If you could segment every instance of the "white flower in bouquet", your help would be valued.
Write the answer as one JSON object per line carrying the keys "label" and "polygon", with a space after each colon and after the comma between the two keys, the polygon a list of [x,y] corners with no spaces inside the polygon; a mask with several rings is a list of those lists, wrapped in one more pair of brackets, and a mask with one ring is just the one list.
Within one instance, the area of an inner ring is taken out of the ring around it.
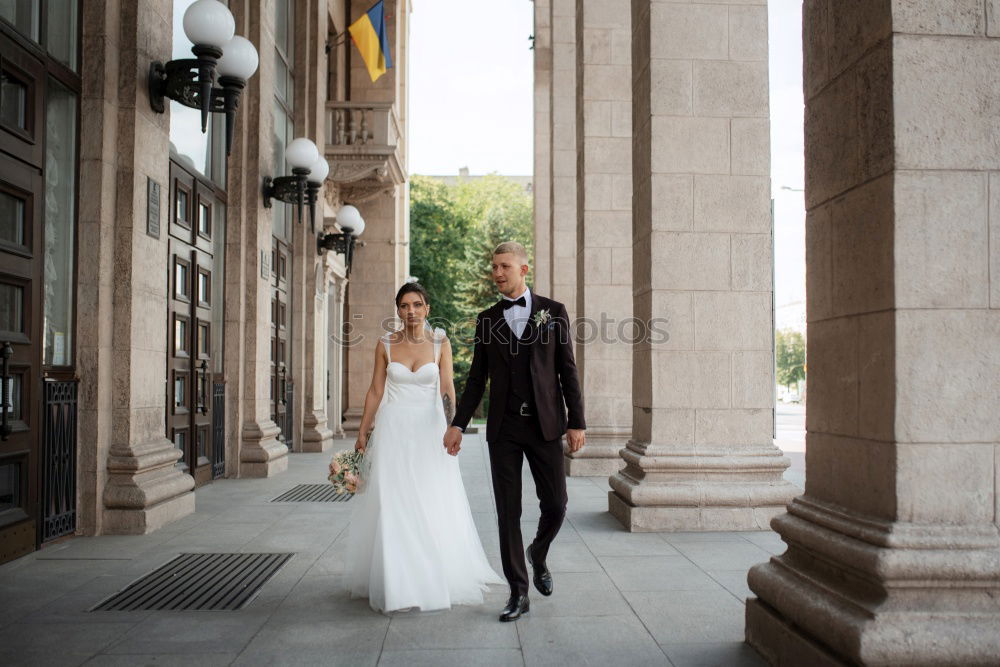
{"label": "white flower in bouquet", "polygon": [[361,486],[363,481],[360,474],[360,469],[364,454],[353,450],[344,450],[336,454],[330,462],[328,479],[338,493],[356,493]]}

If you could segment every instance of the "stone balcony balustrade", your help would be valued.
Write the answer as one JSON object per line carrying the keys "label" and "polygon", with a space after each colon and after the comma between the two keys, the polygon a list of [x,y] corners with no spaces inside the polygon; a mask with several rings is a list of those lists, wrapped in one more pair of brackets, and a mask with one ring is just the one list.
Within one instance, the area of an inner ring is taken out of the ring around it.
{"label": "stone balcony balustrade", "polygon": [[328,102],[326,109],[326,138],[325,154],[330,164],[329,179],[338,184],[343,200],[355,203],[367,200],[404,182],[406,169],[399,120],[392,102]]}

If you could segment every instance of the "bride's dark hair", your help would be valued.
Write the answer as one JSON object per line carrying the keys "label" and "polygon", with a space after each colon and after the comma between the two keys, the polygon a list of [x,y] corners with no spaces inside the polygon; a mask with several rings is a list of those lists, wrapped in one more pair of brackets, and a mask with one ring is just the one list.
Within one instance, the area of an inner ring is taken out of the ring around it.
{"label": "bride's dark hair", "polygon": [[426,289],[416,281],[404,283],[395,296],[395,303],[398,308],[402,298],[406,293],[417,293],[421,295],[425,305],[430,303],[429,295]]}

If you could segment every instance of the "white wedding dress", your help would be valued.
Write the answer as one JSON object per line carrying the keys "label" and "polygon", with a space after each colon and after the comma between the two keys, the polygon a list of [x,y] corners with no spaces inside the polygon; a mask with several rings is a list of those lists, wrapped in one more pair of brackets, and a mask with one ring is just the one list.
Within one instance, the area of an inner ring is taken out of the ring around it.
{"label": "white wedding dress", "polygon": [[353,597],[367,597],[372,608],[381,612],[412,608],[439,610],[458,604],[480,604],[488,584],[505,583],[489,565],[475,526],[456,457],[449,455],[442,444],[447,425],[442,404],[438,363],[444,330],[434,329],[434,359],[413,371],[401,362],[392,361],[389,337],[382,338],[389,360],[384,392],[367,446],[362,472],[364,481],[353,499],[343,582]]}

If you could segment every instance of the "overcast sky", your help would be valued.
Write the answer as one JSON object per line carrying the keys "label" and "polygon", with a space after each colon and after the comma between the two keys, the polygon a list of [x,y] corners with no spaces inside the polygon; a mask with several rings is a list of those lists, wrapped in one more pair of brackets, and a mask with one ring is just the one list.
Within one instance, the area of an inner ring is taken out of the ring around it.
{"label": "overcast sky", "polygon": [[[411,21],[409,149],[411,173],[447,175],[467,166],[473,174],[496,172],[509,175],[531,175],[533,166],[532,61],[529,38],[533,30],[533,3],[528,0],[414,0]],[[772,190],[775,203],[776,301],[778,305],[804,299],[804,217],[802,193],[790,190],[803,188],[801,53],[801,0],[769,0],[770,86],[772,129]]]}

